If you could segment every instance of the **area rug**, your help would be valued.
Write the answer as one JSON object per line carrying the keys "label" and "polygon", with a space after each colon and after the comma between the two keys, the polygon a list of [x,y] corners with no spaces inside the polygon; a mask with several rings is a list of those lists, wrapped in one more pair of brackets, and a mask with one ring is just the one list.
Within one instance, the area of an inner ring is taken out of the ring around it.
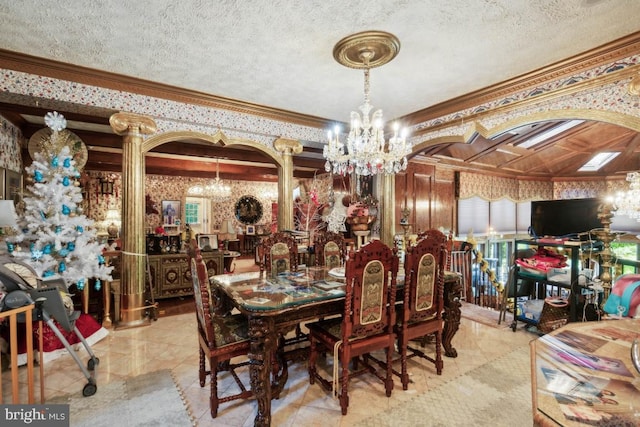
{"label": "area rug", "polygon": [[405,403],[399,404],[388,411],[372,416],[355,425],[364,427],[411,426],[447,427],[456,426],[501,426],[532,425],[530,365],[528,346],[523,346],[491,362],[474,369],[438,387],[423,393]]}
{"label": "area rug", "polygon": [[98,375],[97,392],[93,396],[83,397],[81,390],[69,395],[52,398],[46,403],[55,404],[70,404],[70,427],[102,427],[125,426],[129,427],[150,426],[161,426],[184,427],[191,426],[195,423],[169,370],[160,370],[124,380],[114,381],[105,385],[100,385]]}
{"label": "area rug", "polygon": [[461,316],[463,317],[494,328],[509,328],[514,315],[508,311],[506,316],[507,320],[498,325],[498,320],[500,312],[501,311],[490,308],[484,307],[470,303],[462,302],[461,311]]}

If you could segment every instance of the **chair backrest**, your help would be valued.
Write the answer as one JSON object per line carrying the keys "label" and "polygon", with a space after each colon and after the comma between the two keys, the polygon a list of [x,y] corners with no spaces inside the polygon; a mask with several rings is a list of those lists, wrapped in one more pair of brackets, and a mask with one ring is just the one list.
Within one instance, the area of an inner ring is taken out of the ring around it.
{"label": "chair backrest", "polygon": [[260,272],[266,271],[267,274],[274,275],[287,271],[296,271],[298,266],[298,250],[296,241],[289,233],[279,232],[271,235],[261,242],[258,248],[258,252],[260,261]]}
{"label": "chair backrest", "polygon": [[405,269],[406,275],[404,293],[404,299],[403,322],[414,322],[436,318],[441,318],[444,305],[443,293],[444,289],[444,273],[447,238],[444,234],[437,230],[430,230],[425,233],[423,238],[417,241],[416,245],[409,248],[405,259]]}
{"label": "chair backrest", "polygon": [[343,342],[351,338],[368,336],[385,332],[391,332],[395,321],[395,298],[397,274],[399,261],[396,248],[392,249],[378,240],[374,240],[361,247],[358,251],[350,252],[345,268],[346,285],[345,308],[342,324]]}
{"label": "chair backrest", "polygon": [[211,306],[212,303],[210,289],[208,281],[208,274],[206,264],[202,258],[200,250],[195,239],[192,239],[189,243],[187,251],[190,263],[191,274],[194,294],[194,300],[198,324],[198,330],[201,338],[205,340],[210,348],[215,348],[216,345]]}
{"label": "chair backrest", "polygon": [[333,232],[327,231],[316,234],[314,245],[315,253],[315,262],[317,266],[324,266],[330,268],[339,267],[343,265],[346,252],[346,245],[343,235]]}

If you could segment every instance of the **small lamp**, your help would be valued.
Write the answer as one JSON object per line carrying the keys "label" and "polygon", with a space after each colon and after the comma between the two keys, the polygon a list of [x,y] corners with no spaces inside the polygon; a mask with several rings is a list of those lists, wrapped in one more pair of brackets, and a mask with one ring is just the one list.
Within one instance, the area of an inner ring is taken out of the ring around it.
{"label": "small lamp", "polygon": [[116,239],[118,236],[120,225],[120,215],[118,210],[114,209],[108,209],[105,222],[110,223],[107,227],[107,231],[110,239]]}
{"label": "small lamp", "polygon": [[231,240],[234,235],[235,235],[236,231],[233,225],[233,221],[231,220],[226,220],[223,224],[222,230],[221,230],[224,235],[224,240],[223,238],[224,246],[224,250],[227,251],[229,250],[229,240]]}

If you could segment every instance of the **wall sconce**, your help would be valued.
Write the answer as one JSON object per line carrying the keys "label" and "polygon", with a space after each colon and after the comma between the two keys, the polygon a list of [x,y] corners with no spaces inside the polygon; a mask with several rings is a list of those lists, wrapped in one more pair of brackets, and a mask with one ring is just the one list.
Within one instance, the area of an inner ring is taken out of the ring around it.
{"label": "wall sconce", "polygon": [[100,179],[100,191],[102,195],[112,195],[114,192],[114,182],[103,179]]}
{"label": "wall sconce", "polygon": [[107,212],[106,219],[105,221],[110,224],[107,227],[107,232],[110,239],[114,239],[118,238],[119,230],[121,222],[120,221],[120,214],[118,210],[114,209],[109,209]]}

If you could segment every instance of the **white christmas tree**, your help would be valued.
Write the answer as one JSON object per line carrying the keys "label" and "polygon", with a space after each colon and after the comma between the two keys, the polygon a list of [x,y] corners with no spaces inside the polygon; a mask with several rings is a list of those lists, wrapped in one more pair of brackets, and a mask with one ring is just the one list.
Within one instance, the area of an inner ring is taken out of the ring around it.
{"label": "white christmas tree", "polygon": [[26,169],[28,179],[32,180],[33,184],[27,187],[28,196],[24,197],[24,211],[18,221],[21,230],[9,240],[8,247],[9,253],[32,267],[42,280],[57,275],[63,278],[67,286],[76,285],[78,290],[83,290],[89,279],[94,277],[96,290],[100,289],[102,280],[111,280],[111,267],[107,267],[102,253],[103,246],[98,243],[93,221],[82,214],[82,210],[79,205],[82,201],[82,194],[78,180],[80,174],[71,155],[68,140],[70,133],[65,131],[66,121],[62,115],[55,112],[45,115],[45,122],[52,131],[51,136],[42,144],[43,150],[34,155],[33,163]]}

